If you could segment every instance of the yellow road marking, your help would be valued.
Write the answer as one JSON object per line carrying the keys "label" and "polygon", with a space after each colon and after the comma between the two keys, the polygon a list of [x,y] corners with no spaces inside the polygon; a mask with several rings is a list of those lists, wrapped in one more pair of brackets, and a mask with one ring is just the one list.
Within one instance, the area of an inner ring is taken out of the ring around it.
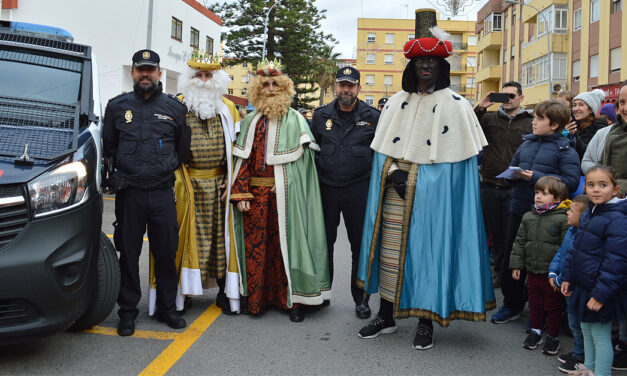
{"label": "yellow road marking", "polygon": [[[109,238],[113,238],[113,234],[107,234],[105,235]],[[144,236],[143,241],[148,241],[148,239],[149,238],[145,237]]]}
{"label": "yellow road marking", "polygon": [[115,201],[115,198],[113,197],[103,197],[103,199],[107,200],[111,200]]}
{"label": "yellow road marking", "polygon": [[[176,339],[179,335],[179,333],[171,332],[160,332],[154,331],[136,330],[133,336],[135,338],[153,339],[166,340],[172,340]],[[90,329],[83,331],[85,332],[94,334],[113,335],[117,336],[117,329],[108,327],[95,326]]]}
{"label": "yellow road marking", "polygon": [[160,376],[165,375],[168,371],[184,354],[193,344],[209,327],[221,313],[221,309],[217,307],[214,303],[203,312],[200,317],[193,322],[184,332],[179,334],[173,342],[150,364],[138,375],[140,376]]}

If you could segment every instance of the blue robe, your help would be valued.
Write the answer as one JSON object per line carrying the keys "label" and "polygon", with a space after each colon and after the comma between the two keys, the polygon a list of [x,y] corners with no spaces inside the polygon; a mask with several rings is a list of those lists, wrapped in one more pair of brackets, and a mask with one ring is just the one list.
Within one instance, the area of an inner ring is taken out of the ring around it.
{"label": "blue robe", "polygon": [[[486,310],[495,309],[495,297],[492,283],[490,265],[481,207],[477,158],[473,157],[459,162],[412,165],[417,167],[417,176],[410,171],[407,183],[406,210],[411,207],[411,217],[407,216],[403,221],[403,235],[401,246],[399,273],[394,310],[394,318],[420,317],[431,319],[446,327],[452,319],[486,321]],[[370,294],[377,293],[379,288],[379,253],[381,233],[381,210],[384,196],[385,178],[383,171],[388,171],[392,158],[375,151],[362,239],[358,276],[358,283]]]}

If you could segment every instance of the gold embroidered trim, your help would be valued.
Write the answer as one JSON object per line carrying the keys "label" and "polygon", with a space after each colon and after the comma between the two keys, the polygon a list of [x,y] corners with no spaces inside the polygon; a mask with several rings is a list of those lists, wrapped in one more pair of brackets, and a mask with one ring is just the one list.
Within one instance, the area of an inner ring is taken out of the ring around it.
{"label": "gold embroidered trim", "polygon": [[250,186],[254,186],[259,187],[259,186],[264,187],[271,187],[275,185],[275,178],[273,177],[250,177],[249,184]]}

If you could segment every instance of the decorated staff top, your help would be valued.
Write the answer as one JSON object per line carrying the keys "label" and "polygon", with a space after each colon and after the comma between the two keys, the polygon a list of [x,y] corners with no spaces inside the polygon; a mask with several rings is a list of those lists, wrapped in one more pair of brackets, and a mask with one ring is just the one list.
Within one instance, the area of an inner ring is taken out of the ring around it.
{"label": "decorated staff top", "polygon": [[275,59],[271,61],[266,58],[262,61],[258,63],[258,69],[255,74],[266,77],[271,76],[280,76],[284,74],[283,70],[283,66],[279,60]]}
{"label": "decorated staff top", "polygon": [[222,62],[221,56],[215,56],[208,53],[210,52],[204,52],[204,50],[199,50],[195,48],[192,50],[190,59],[187,63],[191,68],[201,70],[209,71],[213,71],[218,70],[222,68],[221,60]]}
{"label": "decorated staff top", "polygon": [[405,45],[403,51],[406,58],[410,59],[419,56],[436,56],[444,58],[450,56],[453,50],[452,43],[448,40],[451,36],[437,26],[436,10],[432,9],[416,9],[415,39],[409,40]]}

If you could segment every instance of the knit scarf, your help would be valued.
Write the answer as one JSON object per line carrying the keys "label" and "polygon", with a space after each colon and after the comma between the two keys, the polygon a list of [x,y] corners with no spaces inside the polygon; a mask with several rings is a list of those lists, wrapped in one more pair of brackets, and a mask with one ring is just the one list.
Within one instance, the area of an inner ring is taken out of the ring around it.
{"label": "knit scarf", "polygon": [[551,202],[547,204],[541,205],[534,203],[534,208],[537,214],[542,215],[551,210],[554,209],[559,206],[561,202],[559,201],[555,201],[557,202]]}

